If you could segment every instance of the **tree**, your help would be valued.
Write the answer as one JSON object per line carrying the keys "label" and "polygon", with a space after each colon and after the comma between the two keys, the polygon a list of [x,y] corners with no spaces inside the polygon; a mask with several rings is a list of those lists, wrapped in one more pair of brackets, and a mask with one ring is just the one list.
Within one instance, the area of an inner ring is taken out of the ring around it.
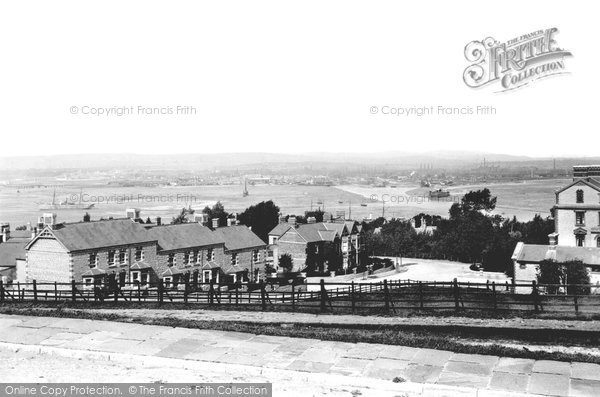
{"label": "tree", "polygon": [[83,217],[83,222],[89,222],[91,221],[91,217],[89,213],[87,212],[86,212]]}
{"label": "tree", "polygon": [[574,295],[586,295],[590,294],[590,276],[584,263],[580,260],[571,260],[563,263],[564,266],[567,285],[567,293]]}
{"label": "tree", "polygon": [[[218,226],[222,226],[226,225],[226,220],[229,216],[229,213],[225,211],[224,206],[219,200],[213,207],[206,206],[202,211],[205,215],[206,213],[210,219],[218,219]],[[210,225],[212,228],[212,220]]]}
{"label": "tree", "polygon": [[546,291],[551,294],[556,294],[559,290],[560,284],[562,284],[563,272],[562,266],[557,262],[553,260],[543,260],[540,264],[538,279],[539,284],[546,284]]}
{"label": "tree", "polygon": [[491,191],[487,188],[482,189],[484,190],[471,191],[465,194],[461,200],[461,205],[463,212],[474,211],[479,211],[483,210],[489,212],[495,209],[496,205],[497,198],[491,196]]}
{"label": "tree", "polygon": [[171,224],[181,224],[186,223],[188,222],[187,217],[189,210],[186,208],[182,208],[179,214],[176,216],[172,218]]}
{"label": "tree", "polygon": [[279,261],[279,266],[284,269],[285,273],[290,273],[293,269],[293,260],[290,254],[284,254],[280,256]]}
{"label": "tree", "polygon": [[252,227],[252,231],[265,242],[268,242],[268,234],[279,222],[279,214],[280,210],[278,206],[276,206],[272,200],[264,201],[249,207],[243,212],[239,214],[238,219],[241,224]]}

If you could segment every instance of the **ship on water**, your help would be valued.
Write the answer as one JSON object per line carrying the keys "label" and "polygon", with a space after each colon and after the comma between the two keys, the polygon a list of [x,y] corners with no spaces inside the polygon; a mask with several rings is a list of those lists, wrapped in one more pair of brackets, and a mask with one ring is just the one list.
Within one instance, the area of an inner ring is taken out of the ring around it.
{"label": "ship on water", "polygon": [[82,193],[79,194],[79,201],[77,202],[70,201],[67,196],[63,201],[56,203],[56,191],[54,191],[52,201],[51,203],[40,204],[39,209],[40,210],[87,210],[92,209],[95,205],[95,203],[87,204],[82,203]]}
{"label": "ship on water", "polygon": [[247,187],[247,181],[244,177],[244,189],[242,193],[243,198],[244,197],[247,197],[249,194]]}
{"label": "ship on water", "polygon": [[437,199],[449,197],[450,196],[450,192],[446,190],[438,189],[437,190],[431,191],[429,191],[429,198],[433,199]]}

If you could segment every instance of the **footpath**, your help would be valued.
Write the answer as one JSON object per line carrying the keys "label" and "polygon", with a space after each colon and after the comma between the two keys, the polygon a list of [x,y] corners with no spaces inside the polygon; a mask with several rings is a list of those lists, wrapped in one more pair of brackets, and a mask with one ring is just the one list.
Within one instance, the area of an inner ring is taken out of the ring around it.
{"label": "footpath", "polygon": [[[0,315],[0,351],[35,352],[33,359],[46,355],[75,358],[82,360],[106,360],[122,366],[147,365],[163,368],[183,368],[198,374],[214,373],[213,381],[273,381],[275,395],[306,395],[307,391],[296,384],[300,381],[307,386],[327,385],[326,389],[335,393],[313,392],[313,395],[325,394],[340,395],[455,396],[519,396],[530,395],[567,396],[600,396],[600,365],[586,363],[549,361],[454,353],[448,351],[374,344],[337,342],[221,331],[192,329],[107,321],[51,317],[33,317],[14,315]],[[189,381],[194,379],[163,379],[167,381]],[[71,381],[80,379],[74,370]],[[230,318],[232,312],[211,312],[220,313]],[[69,381],[68,374],[64,373],[62,381]],[[5,366],[2,359],[5,355],[0,355],[0,365]],[[4,381],[19,381],[13,377]],[[245,316],[255,314],[244,312]]]}

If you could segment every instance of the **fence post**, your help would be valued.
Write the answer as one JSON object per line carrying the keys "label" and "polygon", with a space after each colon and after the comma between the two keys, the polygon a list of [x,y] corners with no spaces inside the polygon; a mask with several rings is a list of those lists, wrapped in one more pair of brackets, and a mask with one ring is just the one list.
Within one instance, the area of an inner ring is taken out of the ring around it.
{"label": "fence post", "polygon": [[158,303],[161,304],[163,303],[163,292],[164,294],[163,288],[164,288],[163,284],[162,279],[159,279],[158,284]]}
{"label": "fence post", "polygon": [[459,292],[457,278],[454,278],[453,283],[454,297],[455,305],[455,309],[458,310],[459,310]]}
{"label": "fence post", "polygon": [[420,305],[420,309],[423,309],[424,307],[423,290],[422,283],[420,280],[418,283],[419,299]]}
{"label": "fence post", "polygon": [[354,281],[352,281],[351,290],[351,298],[352,312],[354,315],[355,311],[355,285]]}
{"label": "fence post", "polygon": [[214,280],[211,279],[210,281],[209,288],[209,303],[211,306],[214,302],[214,293],[215,295],[214,286]]}
{"label": "fence post", "polygon": [[184,285],[184,303],[186,304],[188,303],[188,299],[189,283],[189,279],[186,277]]}
{"label": "fence post", "polygon": [[494,306],[494,310],[497,310],[498,308],[497,302],[496,287],[495,281],[492,282],[493,300]]}
{"label": "fence post", "polygon": [[34,302],[37,302],[38,298],[37,289],[37,284],[35,278],[33,281],[33,290],[34,298]]}
{"label": "fence post", "polygon": [[385,309],[386,313],[389,313],[390,309],[390,300],[388,286],[387,279],[384,279],[383,284],[384,293],[385,303]]}
{"label": "fence post", "polygon": [[73,302],[77,301],[76,300],[76,287],[75,280],[72,280],[71,285],[71,297]]}
{"label": "fence post", "polygon": [[261,283],[261,302],[263,312],[265,309],[266,311],[266,298],[265,283]]}
{"label": "fence post", "polygon": [[576,295],[574,295],[574,301],[575,311],[577,315],[579,312],[578,296]]}
{"label": "fence post", "polygon": [[320,308],[321,312],[324,312],[326,309],[326,292],[324,283],[324,279],[321,279],[320,284]]}
{"label": "fence post", "polygon": [[532,281],[532,295],[534,303],[534,309],[537,313],[539,311],[538,300],[538,290],[536,280]]}
{"label": "fence post", "polygon": [[295,311],[295,288],[294,284],[292,284],[291,291],[291,298],[292,310]]}
{"label": "fence post", "polygon": [[55,301],[59,300],[58,299],[58,292],[57,283],[55,280],[54,285],[54,291]]}
{"label": "fence post", "polygon": [[4,299],[4,287],[3,282],[0,278],[0,301],[1,303]]}

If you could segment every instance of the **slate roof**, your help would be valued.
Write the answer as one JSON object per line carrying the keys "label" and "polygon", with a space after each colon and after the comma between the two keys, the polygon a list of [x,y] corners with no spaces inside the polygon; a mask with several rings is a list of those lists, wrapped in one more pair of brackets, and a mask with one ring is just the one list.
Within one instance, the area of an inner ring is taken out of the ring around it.
{"label": "slate roof", "polygon": [[214,234],[219,235],[224,242],[226,251],[231,251],[255,248],[261,248],[266,247],[266,243],[261,239],[246,226],[242,225],[237,225],[235,226],[220,227],[214,230]]}
{"label": "slate roof", "polygon": [[25,256],[26,252],[25,248],[31,239],[27,238],[18,238],[10,237],[7,242],[0,243],[0,266],[16,266],[17,259],[21,259],[25,260]]}
{"label": "slate roof", "polygon": [[279,237],[289,230],[292,226],[292,225],[286,222],[282,222],[284,223],[280,223],[272,229],[269,233],[269,235],[273,235]]}
{"label": "slate roof", "polygon": [[51,233],[70,251],[78,251],[133,244],[137,244],[155,241],[146,231],[144,227],[137,223],[133,222],[129,219],[115,219],[111,220],[104,220],[89,222],[67,223],[55,225]]}
{"label": "slate roof", "polygon": [[577,259],[588,265],[600,265],[600,248],[592,247],[555,246],[551,249],[552,246],[545,245],[523,244],[518,244],[513,257],[517,262],[528,263],[538,263],[544,260],[549,259],[559,262],[564,262]]}
{"label": "slate roof", "polygon": [[164,251],[176,250],[181,249],[208,246],[223,244],[224,240],[219,234],[215,233],[208,228],[198,223],[186,223],[182,224],[158,226],[147,229],[153,240],[158,240],[159,247]]}
{"label": "slate roof", "polygon": [[320,222],[318,223],[300,224],[295,229],[300,236],[309,243],[321,241],[333,241],[336,235],[341,236],[345,227],[346,227],[345,223],[325,222]]}

